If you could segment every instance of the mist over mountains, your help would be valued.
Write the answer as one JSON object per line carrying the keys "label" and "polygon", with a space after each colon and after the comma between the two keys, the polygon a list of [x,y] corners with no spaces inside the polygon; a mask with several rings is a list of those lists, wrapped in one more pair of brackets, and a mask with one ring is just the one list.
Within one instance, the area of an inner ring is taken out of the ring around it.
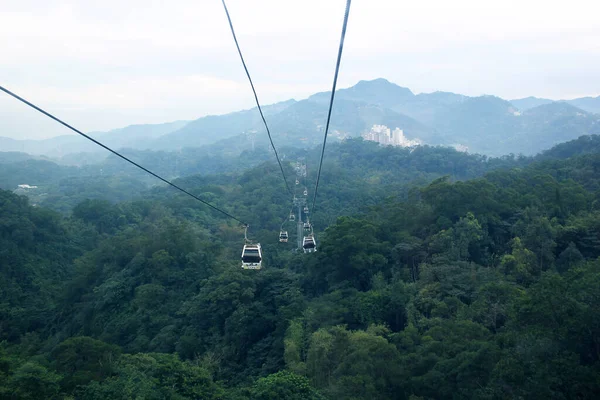
{"label": "mist over mountains", "polygon": [[[508,101],[494,96],[471,97],[447,92],[422,93],[415,95],[410,89],[399,86],[384,79],[376,79],[371,81],[361,81],[349,88],[337,90],[330,131],[332,140],[360,136],[376,124],[402,129],[408,139],[418,139],[426,144],[467,148],[469,152],[497,156],[510,153],[532,155],[565,141],[584,135],[600,133],[600,97],[594,98],[589,97],[565,101],[555,101],[532,97]],[[234,153],[249,150],[256,146],[267,145],[260,116],[255,108],[216,116],[206,116],[193,121],[182,121],[151,125],[134,125],[104,133],[90,134],[110,147],[143,150],[177,151],[187,147],[198,147],[228,140]],[[329,92],[321,92],[299,101],[293,99],[263,107],[277,146],[311,147],[319,143],[323,135]],[[78,137],[67,135],[44,140],[17,140],[0,137],[0,151],[15,151],[62,159],[66,163],[81,163],[81,157],[69,158],[74,153],[96,153],[104,150]]]}

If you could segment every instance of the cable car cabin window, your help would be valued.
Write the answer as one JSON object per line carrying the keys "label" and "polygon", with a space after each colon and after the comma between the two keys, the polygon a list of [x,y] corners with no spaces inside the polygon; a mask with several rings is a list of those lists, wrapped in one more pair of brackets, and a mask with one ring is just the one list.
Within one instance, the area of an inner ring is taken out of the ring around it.
{"label": "cable car cabin window", "polygon": [[258,249],[248,249],[244,252],[244,257],[243,255],[242,260],[245,262],[252,262],[257,263],[261,261],[261,257]]}

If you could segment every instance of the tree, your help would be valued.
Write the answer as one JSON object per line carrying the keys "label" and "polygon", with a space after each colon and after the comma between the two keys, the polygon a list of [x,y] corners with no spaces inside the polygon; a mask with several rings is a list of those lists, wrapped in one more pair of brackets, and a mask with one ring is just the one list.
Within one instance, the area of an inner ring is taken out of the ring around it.
{"label": "tree", "polygon": [[115,369],[115,375],[101,382],[94,382],[82,389],[84,399],[132,399],[136,398],[143,399],[220,399],[223,394],[223,389],[213,382],[207,370],[187,362],[181,362],[176,355],[164,354],[144,354],[140,353],[135,355],[122,355]]}
{"label": "tree", "polygon": [[45,367],[33,361],[28,361],[15,370],[14,374],[10,377],[9,386],[12,391],[12,395],[20,399],[29,400],[42,400],[55,398],[59,391],[60,387],[59,383],[62,377],[54,372],[49,370]]}
{"label": "tree", "polygon": [[323,400],[326,399],[310,386],[310,382],[306,377],[298,375],[288,371],[281,371],[259,379],[253,386],[250,393],[250,398],[258,400]]}
{"label": "tree", "polygon": [[514,278],[518,283],[525,284],[531,283],[536,275],[536,261],[535,254],[526,248],[519,237],[515,237],[511,242],[512,248],[512,253],[503,256],[501,260],[501,267],[504,273]]}
{"label": "tree", "polygon": [[335,327],[328,329],[320,329],[312,335],[307,357],[307,373],[315,387],[323,390],[334,398],[341,399],[371,398],[382,399],[391,399],[398,383],[399,373],[397,367],[399,356],[397,349],[379,334],[388,330],[374,327],[368,332],[361,331],[351,332],[342,327]]}
{"label": "tree", "polygon": [[559,272],[563,273],[580,263],[584,260],[584,257],[573,242],[570,242],[568,247],[560,253],[556,263]]}
{"label": "tree", "polygon": [[119,347],[88,337],[72,337],[59,344],[52,352],[52,358],[55,369],[64,376],[61,385],[68,393],[80,385],[85,385],[92,381],[100,381],[109,376],[113,371],[114,366],[121,352]]}

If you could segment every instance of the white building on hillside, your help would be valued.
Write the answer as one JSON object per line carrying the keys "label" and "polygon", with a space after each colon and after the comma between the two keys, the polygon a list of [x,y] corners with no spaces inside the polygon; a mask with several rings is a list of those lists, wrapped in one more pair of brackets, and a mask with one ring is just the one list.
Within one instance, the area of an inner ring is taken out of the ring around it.
{"label": "white building on hillside", "polygon": [[373,125],[370,131],[362,135],[365,140],[374,141],[382,145],[388,145],[406,147],[416,146],[422,144],[420,140],[417,139],[411,140],[405,137],[402,129],[397,128],[392,131],[386,125]]}

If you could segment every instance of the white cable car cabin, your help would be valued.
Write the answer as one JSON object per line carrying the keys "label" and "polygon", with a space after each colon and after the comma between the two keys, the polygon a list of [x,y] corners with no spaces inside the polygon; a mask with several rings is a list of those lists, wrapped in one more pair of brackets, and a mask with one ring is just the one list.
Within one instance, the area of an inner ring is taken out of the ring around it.
{"label": "white cable car cabin", "polygon": [[308,192],[306,188],[305,188],[303,192],[303,195],[306,196],[308,195]]}
{"label": "white cable car cabin", "polygon": [[286,243],[288,242],[288,232],[286,231],[281,231],[279,237],[279,242]]}
{"label": "white cable car cabin", "polygon": [[291,214],[290,212],[289,221],[295,221],[295,216],[292,212]]}
{"label": "white cable car cabin", "polygon": [[262,255],[261,248],[260,244],[247,244],[243,246],[242,257],[242,269],[261,269],[262,263]]}
{"label": "white cable car cabin", "polygon": [[311,226],[309,222],[304,222],[303,226],[305,230],[310,230]]}
{"label": "white cable car cabin", "polygon": [[305,206],[304,209],[304,213],[308,214],[309,212],[309,210],[307,206]]}
{"label": "white cable car cabin", "polygon": [[300,184],[298,183],[300,183],[298,179],[296,179],[295,184],[298,185]]}
{"label": "white cable car cabin", "polygon": [[312,234],[303,237],[303,245],[304,253],[310,253],[315,252],[317,251],[316,246],[316,244],[314,238]]}

